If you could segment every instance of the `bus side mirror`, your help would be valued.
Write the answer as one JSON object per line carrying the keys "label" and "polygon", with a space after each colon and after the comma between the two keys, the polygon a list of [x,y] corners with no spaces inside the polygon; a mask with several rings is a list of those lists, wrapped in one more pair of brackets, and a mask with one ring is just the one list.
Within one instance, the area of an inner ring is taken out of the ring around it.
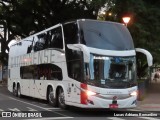
{"label": "bus side mirror", "polygon": [[148,66],[152,66],[153,64],[153,58],[150,52],[144,49],[140,48],[136,48],[136,50],[135,48],[136,52],[140,52],[146,55],[147,59]]}

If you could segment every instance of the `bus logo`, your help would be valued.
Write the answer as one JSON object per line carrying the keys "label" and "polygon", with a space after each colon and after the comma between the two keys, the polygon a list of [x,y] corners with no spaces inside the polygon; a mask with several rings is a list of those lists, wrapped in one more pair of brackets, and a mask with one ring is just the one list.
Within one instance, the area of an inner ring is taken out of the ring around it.
{"label": "bus logo", "polygon": [[114,96],[113,99],[113,101],[116,101],[117,100],[117,96]]}

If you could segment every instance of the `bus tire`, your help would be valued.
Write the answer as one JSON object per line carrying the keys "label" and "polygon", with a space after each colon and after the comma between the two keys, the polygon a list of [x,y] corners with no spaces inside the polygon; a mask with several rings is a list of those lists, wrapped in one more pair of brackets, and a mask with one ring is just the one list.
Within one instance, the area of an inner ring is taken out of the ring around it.
{"label": "bus tire", "polygon": [[54,107],[57,107],[57,100],[55,96],[54,98],[54,94],[53,89],[54,88],[50,87],[49,88],[47,97],[49,98],[47,98],[50,105]]}
{"label": "bus tire", "polygon": [[21,89],[19,84],[17,87],[17,97],[19,97],[20,99],[21,95]]}
{"label": "bus tire", "polygon": [[58,103],[59,107],[63,109],[67,109],[68,107],[65,103],[65,97],[64,92],[62,88],[59,88],[58,93]]}
{"label": "bus tire", "polygon": [[17,97],[17,92],[16,85],[13,85],[13,95]]}

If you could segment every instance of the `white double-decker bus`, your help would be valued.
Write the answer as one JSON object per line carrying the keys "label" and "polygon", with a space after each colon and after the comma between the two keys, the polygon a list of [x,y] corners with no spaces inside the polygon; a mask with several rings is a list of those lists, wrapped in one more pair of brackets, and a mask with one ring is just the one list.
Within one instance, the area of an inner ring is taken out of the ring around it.
{"label": "white double-decker bus", "polygon": [[129,32],[125,26],[119,23],[84,19],[77,20],[56,25],[24,39],[11,46],[9,54],[9,60],[8,67],[9,71],[8,76],[8,90],[16,96],[21,97],[21,95],[30,96],[36,98],[47,100],[51,105],[65,108],[69,105],[84,108],[129,108],[136,107],[137,95],[136,66],[136,51],[134,47],[133,41]]}

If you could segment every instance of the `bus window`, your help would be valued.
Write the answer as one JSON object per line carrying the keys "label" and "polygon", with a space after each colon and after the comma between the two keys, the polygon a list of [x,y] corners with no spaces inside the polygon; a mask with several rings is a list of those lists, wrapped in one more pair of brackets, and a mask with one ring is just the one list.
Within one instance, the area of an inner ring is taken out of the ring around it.
{"label": "bus window", "polygon": [[62,72],[61,68],[57,66],[52,64],[51,69],[52,67],[51,72],[50,78],[51,77],[50,79],[53,80],[62,80]]}
{"label": "bus window", "polygon": [[48,39],[49,37],[48,43],[50,48],[58,48],[63,49],[63,42],[62,31],[61,27],[56,27],[58,28],[53,29],[49,31],[48,32],[48,36],[49,34]]}
{"label": "bus window", "polygon": [[48,43],[47,37],[47,33],[43,33],[38,35],[36,35],[38,36],[34,38],[36,38],[35,41],[36,42],[34,46],[34,51],[37,51],[42,50],[46,48],[47,48],[47,41]]}
{"label": "bus window", "polygon": [[67,49],[66,53],[68,54],[66,55],[67,63],[68,75],[71,79],[72,78],[78,81],[81,81],[83,76],[82,70],[84,69],[82,69],[83,63],[83,59],[82,61],[83,57],[82,59],[83,54],[82,56],[83,53],[80,51],[78,51]]}
{"label": "bus window", "polygon": [[[29,37],[29,38],[24,41],[26,41],[28,46],[27,49],[27,55],[29,52],[30,54],[33,49],[34,37]],[[24,42],[23,40],[22,42]]]}
{"label": "bus window", "polygon": [[36,71],[33,65],[29,65],[31,66],[24,66],[20,68],[20,73],[21,79],[33,79],[34,75],[33,77],[34,73],[34,71]]}
{"label": "bus window", "polygon": [[70,24],[66,24],[63,26],[64,34],[65,44],[75,44],[79,43],[78,40],[79,42],[78,37],[78,28],[76,23],[68,23]]}
{"label": "bus window", "polygon": [[53,64],[41,64],[39,65],[22,66],[20,69],[21,80],[22,79],[29,79],[44,80],[61,80],[63,79],[62,75],[62,71],[61,68]]}

